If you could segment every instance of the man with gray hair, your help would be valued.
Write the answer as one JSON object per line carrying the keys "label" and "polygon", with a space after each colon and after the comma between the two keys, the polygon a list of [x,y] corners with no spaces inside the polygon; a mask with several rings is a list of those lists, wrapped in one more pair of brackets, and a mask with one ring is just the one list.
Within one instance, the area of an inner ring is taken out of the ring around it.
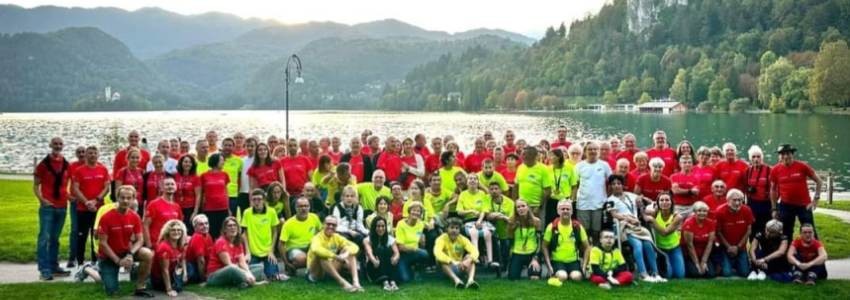
{"label": "man with gray hair", "polygon": [[725,159],[718,162],[715,166],[716,173],[718,178],[724,181],[728,189],[737,189],[742,191],[746,190],[746,172],[749,166],[744,160],[738,159],[737,154],[737,147],[732,143],[725,143],[722,147]]}
{"label": "man with gray hair", "polygon": [[667,138],[666,133],[661,130],[657,130],[653,135],[654,147],[645,151],[650,159],[658,157],[663,160],[665,164],[662,174],[668,177],[672,175],[678,165],[676,152],[670,147]]}
{"label": "man with gray hair", "polygon": [[724,277],[731,277],[733,274],[732,269],[734,268],[738,276],[743,277],[747,276],[750,270],[750,263],[746,250],[753,224],[755,220],[751,210],[748,206],[744,205],[745,198],[743,192],[737,189],[730,189],[726,195],[727,203],[721,205],[715,210],[715,214],[717,225],[717,239],[720,243],[721,258],[722,273]]}

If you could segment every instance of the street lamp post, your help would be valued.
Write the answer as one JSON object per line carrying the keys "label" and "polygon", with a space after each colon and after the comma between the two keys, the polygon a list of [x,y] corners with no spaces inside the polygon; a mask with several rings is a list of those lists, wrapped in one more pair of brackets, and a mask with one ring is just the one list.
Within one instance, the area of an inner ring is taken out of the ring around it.
{"label": "street lamp post", "polygon": [[302,64],[300,58],[296,54],[292,54],[289,58],[286,65],[285,70],[285,117],[286,121],[285,126],[286,130],[285,135],[286,140],[289,140],[290,136],[289,135],[289,87],[291,79],[290,76],[290,70],[294,63],[295,67],[296,77],[294,81],[296,83],[303,83],[304,81],[301,75],[302,69]]}

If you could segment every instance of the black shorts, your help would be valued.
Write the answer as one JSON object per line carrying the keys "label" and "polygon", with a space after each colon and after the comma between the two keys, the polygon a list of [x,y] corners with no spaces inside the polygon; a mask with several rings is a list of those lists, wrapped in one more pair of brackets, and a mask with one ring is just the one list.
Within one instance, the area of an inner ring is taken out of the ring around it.
{"label": "black shorts", "polygon": [[568,274],[574,272],[572,271],[577,271],[583,273],[581,269],[581,265],[579,261],[578,260],[573,262],[567,263],[553,261],[552,264],[553,268],[552,272],[553,274],[558,271],[566,271]]}

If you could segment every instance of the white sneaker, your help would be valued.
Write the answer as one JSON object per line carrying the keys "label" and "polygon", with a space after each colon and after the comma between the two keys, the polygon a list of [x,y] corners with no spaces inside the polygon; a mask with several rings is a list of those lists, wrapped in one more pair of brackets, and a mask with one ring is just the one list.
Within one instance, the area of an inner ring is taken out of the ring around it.
{"label": "white sneaker", "polygon": [[642,281],[650,283],[654,283],[657,282],[655,278],[652,276],[648,275],[644,275],[643,277],[642,275]]}
{"label": "white sneaker", "polygon": [[668,280],[664,278],[657,274],[653,276],[655,282],[662,283],[666,283],[667,281]]}
{"label": "white sneaker", "polygon": [[753,271],[748,275],[747,280],[758,280],[758,271]]}
{"label": "white sneaker", "polygon": [[766,272],[760,271],[758,271],[757,278],[759,280],[766,280],[767,277]]}

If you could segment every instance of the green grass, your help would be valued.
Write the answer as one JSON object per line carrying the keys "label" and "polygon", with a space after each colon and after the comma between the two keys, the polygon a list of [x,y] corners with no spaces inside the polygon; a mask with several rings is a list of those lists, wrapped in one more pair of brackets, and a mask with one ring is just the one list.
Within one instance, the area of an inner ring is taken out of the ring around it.
{"label": "green grass", "polygon": [[824,201],[823,200],[820,204],[819,202],[819,207],[830,209],[840,210],[845,211],[850,211],[850,201],[846,200],[841,200],[843,201],[835,201],[834,200],[832,204],[829,204]]}
{"label": "green grass", "polygon": [[[378,298],[403,299],[541,299],[568,298],[591,299],[657,299],[662,298],[713,299],[738,299],[751,298],[756,294],[762,299],[790,299],[802,297],[809,299],[850,299],[850,281],[832,280],[818,283],[816,287],[809,287],[771,282],[751,282],[744,280],[686,280],[665,284],[650,284],[642,283],[636,286],[618,288],[608,291],[602,290],[587,282],[577,283],[569,283],[560,288],[551,287],[542,281],[526,281],[510,282],[505,280],[485,279],[480,281],[481,289],[477,291],[467,290],[458,291],[453,288],[445,278],[436,276],[425,281],[402,285],[400,291],[389,294],[374,285],[366,285],[366,293],[352,294],[345,293],[333,283],[323,282],[316,285],[310,284],[300,278],[283,283],[275,283],[243,290],[219,288],[203,288],[193,285],[188,290],[203,297],[212,297],[222,299],[235,299],[235,294],[240,299],[275,299],[283,297],[289,299],[374,299]],[[92,283],[33,283],[0,285],[0,295],[5,299],[96,299],[105,297],[101,287]],[[122,285],[122,296],[129,296],[131,288],[128,282]]]}

